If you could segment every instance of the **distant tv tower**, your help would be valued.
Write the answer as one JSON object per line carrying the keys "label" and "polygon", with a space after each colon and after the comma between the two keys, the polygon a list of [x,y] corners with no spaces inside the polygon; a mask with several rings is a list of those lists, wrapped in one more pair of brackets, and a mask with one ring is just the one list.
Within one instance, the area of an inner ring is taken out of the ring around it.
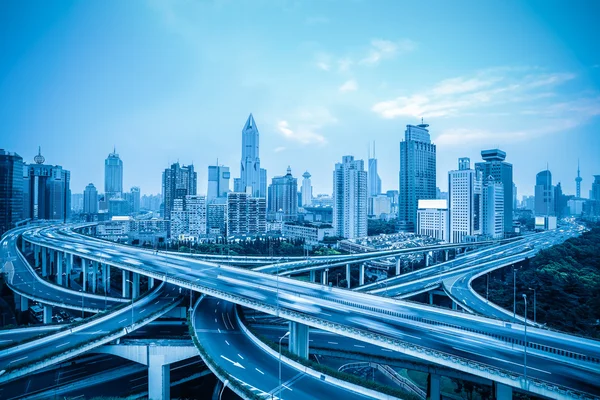
{"label": "distant tv tower", "polygon": [[579,158],[578,160],[578,165],[577,176],[575,180],[576,182],[576,198],[581,198],[581,186],[582,178],[580,177],[580,173]]}

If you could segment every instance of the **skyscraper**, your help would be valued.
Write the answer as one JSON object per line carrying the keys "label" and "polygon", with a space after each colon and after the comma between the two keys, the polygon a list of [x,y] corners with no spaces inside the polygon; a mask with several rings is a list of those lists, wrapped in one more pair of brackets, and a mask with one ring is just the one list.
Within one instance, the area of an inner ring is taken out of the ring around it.
{"label": "skyscraper", "polygon": [[364,169],[364,164],[363,160],[354,160],[354,156],[344,156],[341,163],[336,163],[333,175],[333,198],[334,202],[333,215],[333,224],[336,236],[347,238],[353,238],[367,236],[367,173]]}
{"label": "skyscraper", "polygon": [[481,155],[484,161],[475,164],[475,170],[481,172],[481,176],[486,179],[492,176],[494,180],[503,184],[504,196],[504,233],[513,233],[512,221],[513,213],[513,169],[512,164],[505,162],[506,153],[498,149],[482,150]]}
{"label": "skyscraper", "polygon": [[207,230],[207,219],[206,196],[186,195],[185,197],[174,199],[174,204],[171,213],[171,230],[170,234],[172,238],[181,239],[184,237],[192,237],[195,239],[205,235]]}
{"label": "skyscraper", "polygon": [[141,200],[140,195],[141,197],[140,188],[135,186],[130,189],[130,206],[131,212],[136,213],[140,212],[140,202]]}
{"label": "skyscraper", "polygon": [[121,197],[123,192],[123,163],[119,156],[116,152],[116,148],[114,148],[113,152],[109,154],[105,161],[105,185],[104,187],[106,200],[117,197]]}
{"label": "skyscraper", "polygon": [[436,199],[436,146],[431,142],[427,124],[422,123],[416,126],[406,125],[405,138],[400,144],[399,203],[399,228],[403,231],[413,232],[416,224],[418,200],[423,199]]}
{"label": "skyscraper", "polygon": [[501,182],[497,182],[492,176],[490,176],[483,181],[483,199],[482,234],[493,239],[498,239],[503,237],[504,229],[504,201],[505,197],[503,192],[504,188],[503,184]]}
{"label": "skyscraper", "polygon": [[66,221],[70,216],[71,205],[70,176],[70,172],[64,169],[60,166],[44,165],[45,159],[41,154],[40,148],[38,154],[34,158],[35,164],[25,164],[23,172],[24,185],[23,186],[23,218],[57,220]]}
{"label": "skyscraper", "polygon": [[93,183],[89,183],[84,190],[83,197],[84,195],[83,214],[94,214],[98,213],[98,193],[96,188]]}
{"label": "skyscraper", "polygon": [[259,132],[257,128],[252,114],[250,114],[242,131],[242,155],[240,167],[240,178],[235,180],[235,191],[248,193],[255,197],[266,197],[266,186],[267,182],[266,175],[266,170],[260,168],[259,147]]}
{"label": "skyscraper", "polygon": [[580,175],[580,171],[579,160],[578,158],[578,163],[577,176],[575,180],[576,182],[576,197],[577,199],[581,198],[581,185],[582,179]]}
{"label": "skyscraper", "polygon": [[540,216],[555,216],[554,189],[552,185],[552,176],[549,170],[540,171],[536,176],[535,197],[535,215]]}
{"label": "skyscraper", "polygon": [[208,167],[208,179],[207,202],[210,203],[215,202],[216,199],[223,199],[222,203],[226,203],[227,193],[230,191],[229,186],[230,174],[229,167],[218,165]]}
{"label": "skyscraper", "polygon": [[311,176],[309,172],[305,170],[305,173],[301,176],[303,177],[301,189],[301,199],[302,199],[301,203],[303,207],[306,206],[310,206],[312,202],[312,193]]}
{"label": "skyscraper", "polygon": [[268,220],[276,220],[279,213],[281,213],[281,220],[285,222],[297,221],[298,204],[297,203],[297,179],[292,176],[290,167],[288,166],[286,173],[286,175],[272,178],[272,183],[269,187],[268,192]]}
{"label": "skyscraper", "polygon": [[481,234],[481,214],[482,210],[481,193],[481,174],[470,168],[470,158],[459,158],[459,169],[448,172],[449,204],[449,239],[451,243],[459,243],[464,241],[465,237],[469,237]]}
{"label": "skyscraper", "polygon": [[369,157],[368,162],[368,196],[371,197],[375,196],[381,193],[381,180],[378,174],[378,164],[375,153],[375,141],[373,144],[373,153],[372,157]]}
{"label": "skyscraper", "polygon": [[183,165],[181,167],[178,162],[173,164],[163,172],[162,177],[163,216],[167,220],[171,220],[171,211],[174,205],[174,199],[182,199],[188,195],[197,195],[197,174],[194,170],[193,165],[187,166]]}
{"label": "skyscraper", "polygon": [[0,149],[0,235],[15,226],[15,223],[22,219],[23,209],[23,158],[17,154]]}
{"label": "skyscraper", "polygon": [[590,199],[596,201],[600,201],[600,175],[593,175],[594,179],[592,186]]}

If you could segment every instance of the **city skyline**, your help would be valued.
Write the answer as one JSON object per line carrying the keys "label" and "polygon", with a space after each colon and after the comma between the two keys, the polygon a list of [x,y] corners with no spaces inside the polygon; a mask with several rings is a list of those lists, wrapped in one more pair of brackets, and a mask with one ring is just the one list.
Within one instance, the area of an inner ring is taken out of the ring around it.
{"label": "city skyline", "polygon": [[[159,173],[177,160],[196,165],[201,194],[206,191],[207,167],[217,161],[235,170],[239,159],[238,137],[241,123],[252,112],[261,131],[261,167],[277,172],[289,165],[296,171],[311,170],[314,193],[331,193],[330,172],[336,161],[347,153],[367,161],[366,144],[375,139],[379,145],[378,160],[383,192],[397,188],[398,148],[406,124],[417,124],[422,116],[430,125],[431,139],[438,147],[437,176],[445,176],[460,156],[475,159],[482,149],[499,147],[509,154],[520,196],[534,193],[535,174],[549,163],[556,182],[561,182],[564,193],[574,193],[578,157],[581,165],[582,193],[585,198],[600,167],[593,150],[600,147],[598,114],[600,109],[598,44],[590,40],[598,31],[590,19],[594,10],[581,11],[583,2],[568,6],[536,7],[510,3],[497,5],[492,14],[488,7],[474,2],[465,16],[441,2],[427,9],[428,30],[416,29],[420,18],[408,18],[398,27],[384,6],[374,12],[379,24],[360,23],[352,35],[329,36],[324,33],[343,28],[344,19],[359,15],[368,5],[359,2],[342,10],[337,3],[298,5],[285,2],[278,6],[267,1],[259,5],[218,3],[190,4],[152,2],[141,7],[117,3],[105,9],[96,3],[62,3],[60,7],[41,7],[33,16],[19,7],[7,7],[2,32],[20,40],[0,43],[6,61],[0,64],[0,71],[6,77],[0,85],[3,146],[31,161],[39,144],[48,160],[73,172],[71,187],[78,194],[91,182],[102,188],[102,161],[115,145],[124,163],[124,190],[138,185],[143,193],[160,193]],[[497,16],[513,15],[530,40],[508,45],[513,37],[512,25]],[[408,15],[425,15],[419,6],[388,4]],[[445,50],[438,39],[442,29],[452,31],[459,46],[445,40]],[[272,37],[282,24],[294,27],[296,36]],[[493,29],[482,31],[486,39],[473,38],[472,31],[493,23]],[[212,36],[230,24],[237,26],[230,36]],[[446,191],[446,182],[438,180],[437,186]]]}

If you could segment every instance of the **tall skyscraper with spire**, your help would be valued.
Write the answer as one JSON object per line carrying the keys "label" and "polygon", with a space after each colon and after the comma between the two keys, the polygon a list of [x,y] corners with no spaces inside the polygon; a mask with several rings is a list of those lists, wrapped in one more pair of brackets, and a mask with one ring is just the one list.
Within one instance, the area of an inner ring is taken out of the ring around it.
{"label": "tall skyscraper with spire", "polygon": [[123,191],[123,163],[116,151],[116,146],[111,154],[109,154],[105,161],[105,182],[104,189],[106,202],[112,198],[121,198]]}
{"label": "tall skyscraper with spire", "polygon": [[378,174],[378,165],[375,152],[375,142],[373,142],[373,149],[372,158],[369,153],[368,166],[368,196],[371,197],[379,195],[381,192],[381,180]]}
{"label": "tall skyscraper with spire", "polygon": [[575,180],[576,184],[576,198],[581,198],[581,185],[582,179],[580,175],[580,169],[579,160],[578,158],[578,163],[577,176]]}
{"label": "tall skyscraper with spire", "polygon": [[252,114],[250,114],[242,131],[242,155],[240,167],[240,179],[235,179],[234,186],[235,192],[244,192],[249,194],[254,197],[266,197],[266,170],[260,168],[259,145],[259,133]]}

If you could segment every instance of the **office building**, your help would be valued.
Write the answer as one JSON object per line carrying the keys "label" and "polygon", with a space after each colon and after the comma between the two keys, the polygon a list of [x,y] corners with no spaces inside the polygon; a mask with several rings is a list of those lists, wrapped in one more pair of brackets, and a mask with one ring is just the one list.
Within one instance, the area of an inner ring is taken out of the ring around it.
{"label": "office building", "polygon": [[177,240],[190,240],[195,241],[200,237],[206,235],[207,229],[207,208],[205,196],[191,195],[186,195],[185,197],[174,199],[173,207],[171,211],[171,226],[170,237]]}
{"label": "office building", "polygon": [[424,236],[429,236],[438,240],[447,242],[449,241],[448,216],[448,205],[447,200],[439,199],[433,200],[419,200],[417,214],[417,229],[416,234]]}
{"label": "office building", "polygon": [[536,176],[535,197],[535,216],[555,216],[554,188],[552,182],[552,176],[549,170],[540,171]]}
{"label": "office building", "polygon": [[482,150],[481,155],[484,162],[475,163],[475,170],[479,172],[484,179],[491,176],[498,182],[502,182],[504,193],[504,229],[505,233],[513,233],[512,223],[513,211],[513,169],[512,164],[505,162],[506,154],[504,151],[498,149]]}
{"label": "office building", "polygon": [[266,232],[266,198],[255,198],[246,193],[238,193],[234,192],[228,194],[227,213],[227,236],[240,235],[248,235],[255,236]]}
{"label": "office building", "polygon": [[[268,190],[268,213],[267,218],[270,220],[280,220],[286,222],[296,221],[298,212],[297,195],[297,179],[292,176],[290,167],[288,166],[286,173],[286,175],[272,178],[272,182]],[[281,218],[277,218],[278,214]]]}
{"label": "office building", "polygon": [[593,183],[592,184],[592,188],[590,194],[590,199],[596,201],[600,201],[600,175],[593,175],[594,179]]}
{"label": "office building", "polygon": [[84,190],[83,197],[84,197],[83,212],[85,214],[94,214],[98,213],[98,193],[96,188],[93,183],[89,183]]}
{"label": "office building", "polygon": [[0,148],[0,235],[12,228],[14,228],[16,223],[22,219],[23,209],[23,187],[24,183],[23,176],[24,166],[22,157],[15,153],[9,152]]}
{"label": "office building", "polygon": [[128,216],[131,212],[131,205],[128,199],[116,197],[108,199],[108,213],[110,218],[117,216]]}
{"label": "office building", "polygon": [[38,153],[34,158],[34,164],[25,164],[23,170],[23,177],[24,181],[23,190],[23,219],[30,218],[34,220],[42,219],[51,220],[60,220],[64,222],[70,217],[71,204],[70,177],[70,172],[64,169],[60,166],[46,165],[40,149]]}
{"label": "office building", "polygon": [[333,223],[333,206],[323,206],[319,205],[317,206],[313,205],[305,208],[304,221],[307,222],[315,222],[331,224]]}
{"label": "office building", "polygon": [[344,156],[341,163],[336,163],[333,175],[333,224],[336,236],[347,238],[352,238],[367,236],[367,173],[364,169],[364,164],[363,160],[354,160],[354,156]]}
{"label": "office building", "polygon": [[141,203],[141,192],[139,187],[138,187],[133,186],[130,190],[130,204],[131,210],[133,213],[137,213],[140,211]]}
{"label": "office building", "polygon": [[481,213],[482,209],[481,194],[481,174],[475,170],[470,168],[470,158],[459,158],[459,169],[448,172],[449,220],[449,238],[451,243],[459,243],[468,240],[477,235],[481,234]]}
{"label": "office building", "polygon": [[389,190],[385,193],[390,200],[390,215],[397,216],[398,212],[398,208],[399,194],[398,190]]}
{"label": "office building", "polygon": [[499,239],[503,237],[505,231],[504,226],[504,201],[505,197],[503,191],[505,186],[500,182],[498,182],[491,176],[484,180],[482,189],[483,195],[482,230],[482,234],[488,238],[495,239]]}
{"label": "office building", "polygon": [[156,212],[160,211],[162,200],[162,198],[160,194],[156,194],[158,195],[143,195],[141,198],[141,203],[140,208],[147,211],[151,211]]}
{"label": "office building", "polygon": [[182,199],[189,195],[197,195],[197,174],[194,170],[193,165],[180,165],[178,162],[173,164],[163,172],[162,177],[163,218],[169,220],[171,219],[171,211],[174,205],[174,199]]}
{"label": "office building", "polygon": [[334,229],[331,225],[325,224],[295,223],[283,223],[281,230],[282,234],[285,238],[293,240],[303,240],[305,244],[313,245],[323,241],[325,238],[334,236]]}
{"label": "office building", "polygon": [[105,188],[104,186],[106,200],[108,200],[121,197],[123,193],[123,163],[119,156],[116,152],[116,148],[114,148],[113,152],[109,154],[105,161]]}
{"label": "office building", "polygon": [[[230,190],[230,174],[229,167],[218,165],[208,167],[208,180],[207,199],[207,203],[219,202],[226,203],[227,194]],[[222,199],[222,201],[217,201],[217,199]]]}
{"label": "office building", "polygon": [[400,143],[399,204],[398,217],[400,230],[404,231],[413,232],[416,225],[418,199],[436,199],[436,146],[431,142],[427,124],[422,123],[416,126],[407,125],[404,140]]}
{"label": "office building", "polygon": [[209,203],[207,206],[207,233],[213,235],[226,235],[227,210],[227,204],[213,203]]}
{"label": "office building", "polygon": [[301,189],[301,206],[304,207],[310,206],[312,203],[312,194],[311,175],[308,171],[304,171],[306,172],[301,176],[303,177]]}
{"label": "office building", "polygon": [[378,194],[380,195],[373,196],[368,199],[369,205],[369,217],[376,218],[388,217],[391,213],[391,198],[384,194]]}
{"label": "office building", "polygon": [[242,155],[240,169],[240,178],[235,179],[234,191],[240,193],[247,193],[254,197],[266,197],[267,178],[265,169],[260,168],[259,145],[259,133],[252,114],[250,114],[242,131]]}
{"label": "office building", "polygon": [[535,196],[523,196],[522,201],[521,207],[524,209],[534,211],[535,207]]}
{"label": "office building", "polygon": [[375,141],[373,144],[373,153],[372,158],[369,153],[368,166],[368,196],[371,197],[381,194],[381,180],[378,174],[378,165],[375,153]]}
{"label": "office building", "polygon": [[72,193],[71,196],[71,213],[82,213],[83,211],[83,201],[84,203],[83,193]]}

